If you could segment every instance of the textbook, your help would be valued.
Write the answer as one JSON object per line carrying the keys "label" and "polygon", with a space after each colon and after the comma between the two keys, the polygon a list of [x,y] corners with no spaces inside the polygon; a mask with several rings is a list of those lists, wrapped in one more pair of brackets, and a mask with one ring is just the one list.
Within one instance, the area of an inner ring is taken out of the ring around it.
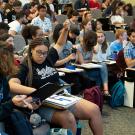
{"label": "textbook", "polygon": [[57,95],[53,95],[46,99],[45,99],[43,104],[46,105],[59,109],[66,109],[78,102],[81,98],[76,96],[64,93],[63,94]]}

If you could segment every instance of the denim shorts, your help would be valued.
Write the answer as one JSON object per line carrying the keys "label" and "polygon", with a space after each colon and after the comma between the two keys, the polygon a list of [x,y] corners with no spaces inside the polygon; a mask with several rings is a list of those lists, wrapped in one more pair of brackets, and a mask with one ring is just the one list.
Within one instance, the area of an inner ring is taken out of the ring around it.
{"label": "denim shorts", "polygon": [[[42,119],[45,119],[47,122],[51,122],[53,115],[55,111],[61,111],[54,108],[51,108],[51,107],[45,107],[45,106],[43,106],[39,108],[39,114],[41,116]],[[67,110],[74,114],[75,113],[75,105],[72,106],[70,107]],[[62,110],[61,110],[62,111]]]}

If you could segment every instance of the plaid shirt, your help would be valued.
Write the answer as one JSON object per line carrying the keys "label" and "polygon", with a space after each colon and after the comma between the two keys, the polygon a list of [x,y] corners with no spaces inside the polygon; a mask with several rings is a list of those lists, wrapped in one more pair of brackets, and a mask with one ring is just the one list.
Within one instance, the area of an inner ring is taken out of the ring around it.
{"label": "plaid shirt", "polygon": [[52,31],[52,24],[49,18],[45,17],[44,20],[44,21],[40,19],[39,15],[38,17],[34,18],[31,23],[33,25],[38,26],[44,31],[42,32],[47,32]]}
{"label": "plaid shirt", "polygon": [[126,58],[135,59],[135,45],[134,45],[130,42],[125,46],[124,51],[124,57]]}

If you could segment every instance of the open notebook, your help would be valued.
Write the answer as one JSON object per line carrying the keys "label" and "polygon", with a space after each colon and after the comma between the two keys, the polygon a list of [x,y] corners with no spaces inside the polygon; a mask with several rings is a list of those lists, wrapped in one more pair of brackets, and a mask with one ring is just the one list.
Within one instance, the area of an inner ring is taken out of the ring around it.
{"label": "open notebook", "polygon": [[46,99],[44,102],[45,105],[48,105],[55,108],[60,109],[66,109],[73,105],[81,99],[82,98],[73,95],[67,94],[63,94],[59,95],[53,95]]}

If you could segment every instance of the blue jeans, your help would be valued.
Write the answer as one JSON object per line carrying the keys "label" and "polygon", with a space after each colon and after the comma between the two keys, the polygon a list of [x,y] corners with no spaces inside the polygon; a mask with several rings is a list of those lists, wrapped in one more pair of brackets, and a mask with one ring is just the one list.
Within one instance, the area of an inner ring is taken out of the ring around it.
{"label": "blue jeans", "polygon": [[99,64],[103,66],[100,68],[100,74],[102,82],[102,84],[107,83],[108,83],[108,72],[107,65],[105,63],[101,63]]}

